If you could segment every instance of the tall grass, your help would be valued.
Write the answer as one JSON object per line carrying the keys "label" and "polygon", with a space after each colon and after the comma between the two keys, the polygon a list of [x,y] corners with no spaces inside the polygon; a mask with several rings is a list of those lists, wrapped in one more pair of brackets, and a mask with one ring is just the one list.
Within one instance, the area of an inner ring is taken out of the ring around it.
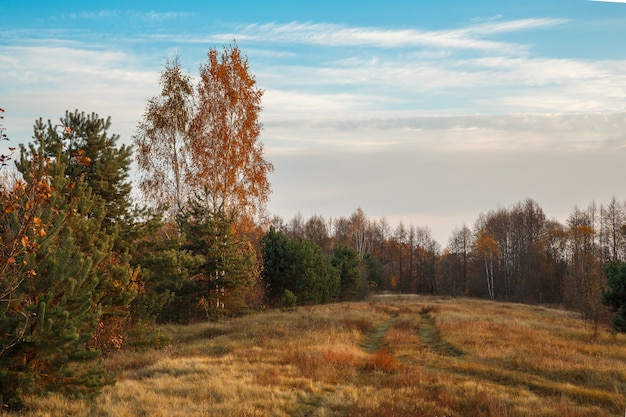
{"label": "tall grass", "polygon": [[161,350],[122,351],[106,359],[108,368],[120,370],[117,386],[109,387],[93,401],[70,400],[57,396],[29,398],[25,411],[8,416],[186,416],[499,416],[561,416],[570,417],[623,415],[626,410],[626,337],[605,331],[597,334],[573,313],[548,308],[477,300],[387,296],[360,303],[348,303],[300,308],[293,311],[274,311],[226,321],[185,326],[166,326],[160,331],[173,342]]}

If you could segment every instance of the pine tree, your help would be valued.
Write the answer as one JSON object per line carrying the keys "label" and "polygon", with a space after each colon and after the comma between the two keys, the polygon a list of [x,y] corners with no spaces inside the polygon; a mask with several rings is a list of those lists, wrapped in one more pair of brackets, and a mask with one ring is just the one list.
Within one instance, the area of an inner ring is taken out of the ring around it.
{"label": "pine tree", "polygon": [[131,203],[130,197],[131,187],[128,177],[132,156],[132,149],[125,145],[118,146],[119,135],[109,134],[111,123],[110,117],[106,119],[101,118],[95,113],[88,114],[76,110],[72,112],[66,111],[65,116],[59,119],[59,123],[55,125],[49,120],[44,124],[41,118],[35,122],[34,133],[35,140],[43,142],[48,156],[54,157],[61,151],[62,160],[65,164],[65,175],[73,180],[77,180],[80,176],[88,183],[95,198],[102,200],[105,206],[105,215],[104,226],[110,227],[128,216]]}
{"label": "pine tree", "polygon": [[262,240],[263,258],[263,269],[262,276],[267,285],[267,296],[272,304],[277,304],[283,295],[285,290],[289,290],[293,293],[294,287],[292,281],[295,266],[293,257],[295,252],[295,247],[296,241],[285,234],[276,230],[272,225]]}
{"label": "pine tree", "polygon": [[140,290],[132,304],[131,313],[134,319],[142,321],[150,325],[156,321],[165,322],[176,321],[180,315],[179,308],[175,301],[183,286],[189,280],[189,276],[203,263],[203,257],[199,255],[193,255],[190,251],[182,249],[182,237],[175,233],[170,235],[166,232],[167,226],[163,219],[164,211],[145,208],[135,208],[131,217],[136,220],[124,235],[128,244],[131,248],[130,252],[132,256],[131,265],[140,269]]}
{"label": "pine tree", "polygon": [[20,164],[25,181],[19,182],[10,190],[3,190],[1,197],[0,227],[2,227],[2,252],[0,274],[1,291],[0,330],[2,337],[0,356],[0,395],[9,406],[18,406],[25,395],[55,390],[65,393],[95,393],[101,386],[114,382],[114,378],[95,360],[99,355],[98,351],[87,347],[96,329],[101,312],[99,302],[103,296],[99,293],[100,275],[96,272],[110,249],[110,241],[100,233],[105,210],[96,204],[89,188],[83,180],[73,181],[64,175],[66,168],[59,153],[53,160],[46,155],[42,146],[31,146],[28,151],[23,147]]}
{"label": "pine tree", "polygon": [[[46,124],[40,118],[34,124],[34,143],[21,150],[34,156],[37,145],[45,150],[45,156],[51,158],[59,170],[57,174],[73,182],[83,182],[89,187],[92,203],[89,207],[84,206],[81,212],[91,218],[100,219],[98,224],[88,227],[83,222],[72,225],[76,243],[87,254],[102,252],[102,259],[96,259],[96,270],[99,275],[98,292],[102,298],[98,300],[103,312],[92,343],[100,348],[111,349],[122,347],[129,314],[129,306],[136,295],[138,271],[130,266],[130,256],[124,235],[131,229],[133,222],[129,214],[131,186],[127,179],[131,161],[131,149],[126,146],[117,146],[118,135],[109,134],[111,118],[103,119],[94,113],[88,115],[77,110],[72,113],[66,112],[57,125],[48,120]],[[30,160],[24,159],[17,164],[19,170],[27,177]]]}
{"label": "pine tree", "polygon": [[615,261],[604,267],[604,272],[608,280],[608,284],[609,288],[603,294],[602,301],[614,314],[613,323],[615,330],[622,332],[626,332],[626,263]]}
{"label": "pine tree", "polygon": [[202,257],[202,264],[198,267],[185,288],[183,298],[187,298],[187,304],[200,306],[208,319],[216,316],[238,314],[245,311],[247,307],[244,298],[245,291],[253,286],[259,278],[259,264],[256,257],[256,253],[250,241],[244,236],[237,233],[234,213],[228,213],[222,208],[207,208],[207,197],[191,200],[179,217],[179,224],[186,243],[182,247],[194,255]]}
{"label": "pine tree", "polygon": [[313,304],[333,302],[338,299],[340,287],[340,277],[338,269],[333,266],[329,257],[323,253],[320,247],[314,242],[308,239],[296,240],[271,227],[262,240],[263,252],[263,278],[268,287],[268,297],[275,303],[281,299],[287,289],[296,296],[298,304]]}
{"label": "pine tree", "polygon": [[343,245],[336,245],[333,250],[333,255],[332,264],[338,269],[340,277],[340,293],[339,300],[344,301],[354,300],[363,291],[363,287],[361,278],[360,265],[361,262],[359,254],[356,249]]}

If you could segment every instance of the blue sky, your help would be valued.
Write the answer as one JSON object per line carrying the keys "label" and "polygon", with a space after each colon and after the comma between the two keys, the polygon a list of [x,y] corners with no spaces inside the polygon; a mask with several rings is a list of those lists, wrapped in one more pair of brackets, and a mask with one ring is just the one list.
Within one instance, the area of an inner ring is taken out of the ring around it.
{"label": "blue sky", "polygon": [[65,111],[77,109],[112,117],[112,131],[128,144],[149,98],[159,93],[157,82],[165,57],[178,54],[184,67],[194,76],[208,49],[230,44],[234,38],[248,58],[259,87],[264,89],[262,120],[266,156],[277,168],[271,178],[273,191],[268,210],[287,219],[297,215],[348,216],[359,206],[372,218],[386,217],[390,223],[429,227],[443,247],[454,227],[471,226],[480,213],[533,197],[549,216],[563,221],[575,206],[626,199],[626,145],[626,7],[625,3],[576,0],[540,1],[314,1],[218,2],[110,1],[106,2],[60,1],[0,2],[0,105],[7,110],[4,123],[14,143],[29,142],[35,118],[57,120]]}

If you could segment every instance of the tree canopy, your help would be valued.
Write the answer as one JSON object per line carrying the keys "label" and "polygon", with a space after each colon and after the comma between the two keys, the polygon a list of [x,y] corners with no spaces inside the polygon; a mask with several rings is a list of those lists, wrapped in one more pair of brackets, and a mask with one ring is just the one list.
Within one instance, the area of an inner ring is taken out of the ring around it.
{"label": "tree canopy", "polygon": [[190,76],[183,73],[178,59],[168,60],[161,76],[162,94],[150,100],[143,118],[134,137],[141,176],[140,187],[149,200],[169,203],[173,213],[178,213],[194,193],[208,193],[207,208],[211,210],[222,209],[229,214],[234,213],[239,229],[250,230],[256,222],[265,215],[265,205],[269,199],[270,189],[268,174],[273,171],[273,165],[265,160],[260,135],[262,127],[259,116],[263,91],[256,87],[256,80],[249,67],[247,59],[236,44],[220,51],[209,49],[206,63],[200,67],[200,80],[196,88],[192,87]]}

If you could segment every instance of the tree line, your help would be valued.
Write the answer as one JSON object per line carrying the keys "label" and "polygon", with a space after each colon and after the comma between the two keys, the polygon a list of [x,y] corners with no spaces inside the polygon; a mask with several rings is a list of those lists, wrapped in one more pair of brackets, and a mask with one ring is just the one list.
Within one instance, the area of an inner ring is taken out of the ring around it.
{"label": "tree line", "polygon": [[[299,214],[287,222],[265,212],[270,190],[268,175],[274,168],[264,157],[259,118],[262,94],[244,56],[236,45],[210,50],[196,86],[176,58],[167,60],[159,82],[160,94],[149,99],[130,146],[118,144],[119,136],[110,132],[111,120],[92,113],[68,111],[56,122],[35,120],[32,142],[19,146],[19,155],[2,155],[2,185],[0,189],[0,406],[18,408],[26,395],[56,391],[71,395],[93,395],[116,380],[114,370],[103,368],[102,355],[121,348],[158,347],[163,343],[154,327],[160,323],[187,323],[235,316],[271,307],[284,307],[360,299],[375,291],[485,297],[523,302],[564,304],[598,323],[609,306],[615,313],[615,328],[625,330],[623,294],[606,288],[623,288],[626,251],[626,207],[618,201],[574,211],[565,225],[548,219],[536,202],[527,199],[511,208],[480,214],[474,226],[457,228],[443,251],[426,227],[399,225],[393,229],[385,219],[370,220],[362,209],[332,221],[317,215],[305,220]],[[129,174],[133,156],[137,161],[143,204],[133,200]],[[11,160],[16,171],[8,169]]]}
{"label": "tree line", "polygon": [[386,219],[369,219],[360,207],[349,216],[329,220],[317,214],[305,219],[298,215],[286,221],[275,216],[272,227],[295,239],[313,241],[330,256],[335,245],[345,245],[358,252],[361,261],[362,275],[369,290],[454,296],[468,296],[528,303],[543,303],[563,306],[580,312],[589,320],[600,320],[608,315],[602,303],[603,293],[609,288],[606,270],[611,264],[623,264],[626,260],[626,204],[614,198],[607,204],[590,203],[585,209],[575,208],[564,223],[548,218],[538,203],[531,199],[521,201],[509,208],[500,208],[479,214],[472,227],[465,225],[455,228],[444,249],[433,237],[428,227],[407,226],[402,223],[393,228]]}

